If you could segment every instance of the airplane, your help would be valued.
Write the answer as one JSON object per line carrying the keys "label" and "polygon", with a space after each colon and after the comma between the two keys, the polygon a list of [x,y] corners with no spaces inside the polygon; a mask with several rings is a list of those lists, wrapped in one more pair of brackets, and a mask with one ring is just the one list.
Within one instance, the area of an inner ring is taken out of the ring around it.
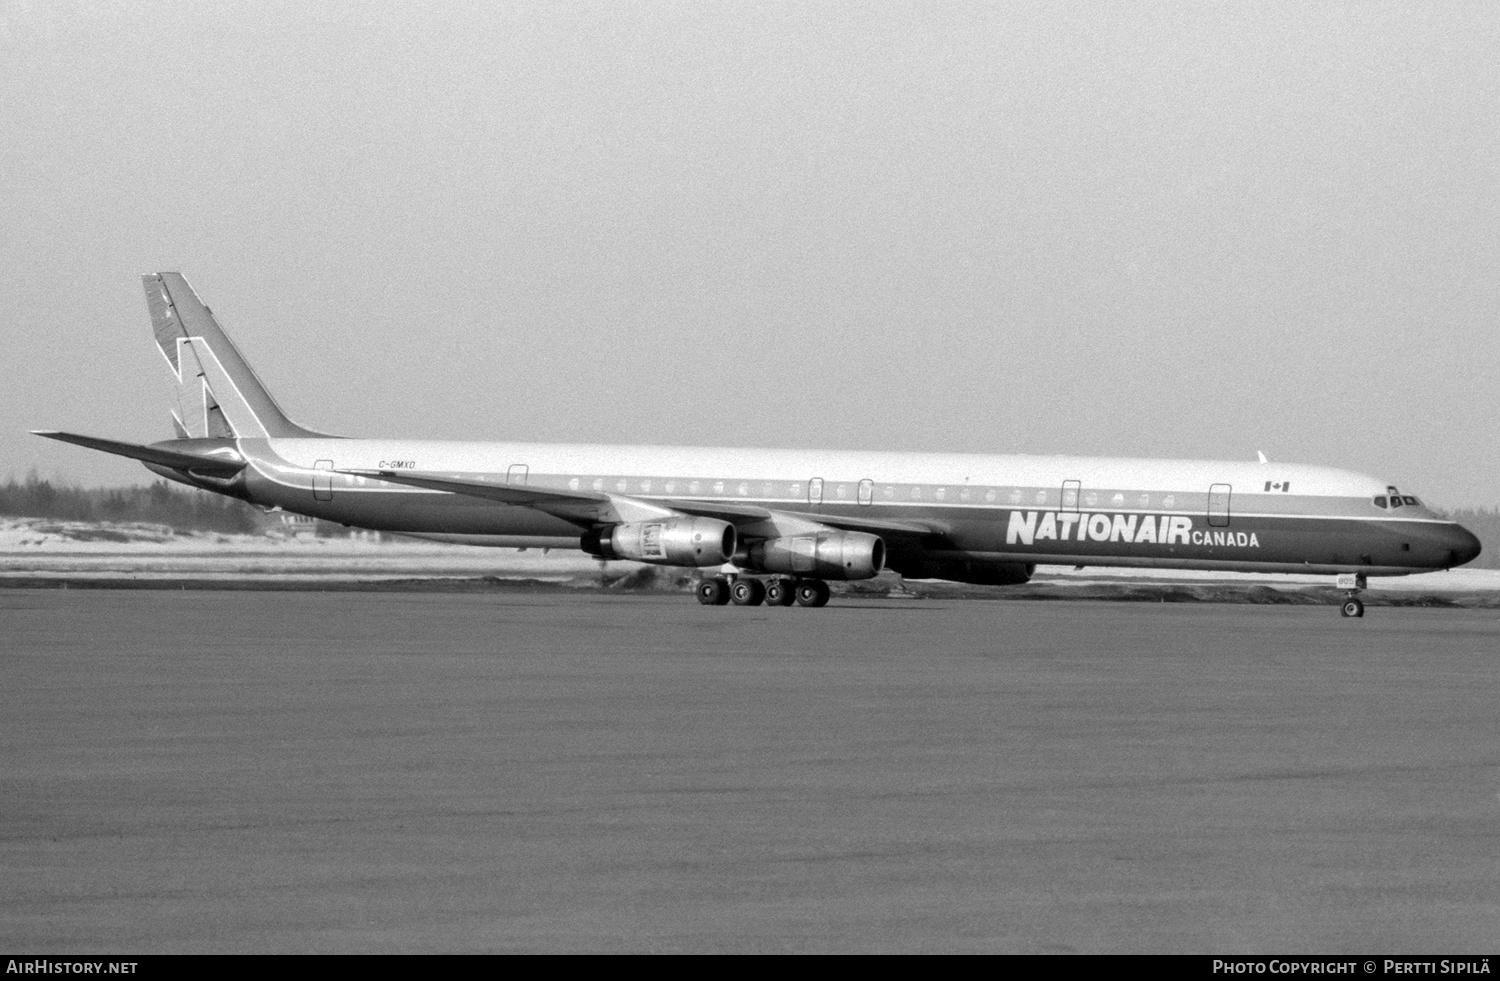
{"label": "airplane", "polygon": [[181,273],[164,272],[142,276],[155,339],[176,383],[175,438],[147,445],[55,431],[34,434],[138,460],[160,477],[256,504],[360,528],[480,546],[577,548],[599,558],[718,570],[695,586],[704,605],[825,606],[831,580],[867,580],[890,568],[905,577],[1002,586],[1028,582],[1038,564],[1332,575],[1345,594],[1341,615],[1360,618],[1367,578],[1448,569],[1473,560],[1482,548],[1476,536],[1391,484],[1361,474],[1317,466],[1258,462],[578,444],[499,443],[339,437],[307,429],[289,419]]}

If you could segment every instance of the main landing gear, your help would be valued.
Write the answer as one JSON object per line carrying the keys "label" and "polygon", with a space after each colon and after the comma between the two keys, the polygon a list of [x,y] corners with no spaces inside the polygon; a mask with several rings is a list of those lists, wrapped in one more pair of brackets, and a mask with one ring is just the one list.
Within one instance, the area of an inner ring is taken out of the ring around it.
{"label": "main landing gear", "polygon": [[700,581],[694,590],[700,604],[720,606],[730,603],[740,606],[757,606],[762,604],[785,607],[795,604],[807,607],[821,607],[826,605],[830,597],[830,588],[825,581],[817,579],[794,580],[780,577],[764,580],[749,577],[737,576],[732,579],[722,576]]}
{"label": "main landing gear", "polygon": [[1337,578],[1337,588],[1344,590],[1346,597],[1341,606],[1341,615],[1346,618],[1359,618],[1364,616],[1364,605],[1358,597],[1358,593],[1366,588],[1366,577],[1362,574],[1340,574]]}

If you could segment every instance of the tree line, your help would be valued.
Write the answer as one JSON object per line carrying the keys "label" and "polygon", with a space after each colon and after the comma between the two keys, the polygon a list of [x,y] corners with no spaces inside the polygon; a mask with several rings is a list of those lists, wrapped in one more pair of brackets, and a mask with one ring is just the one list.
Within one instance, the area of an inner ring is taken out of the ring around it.
{"label": "tree line", "polygon": [[55,483],[32,472],[21,482],[12,477],[0,486],[0,516],[41,518],[76,521],[162,524],[183,531],[209,531],[225,533],[257,533],[266,529],[266,519],[258,509],[241,501],[193,488],[179,487],[165,480],[159,480],[147,486],[87,489]]}

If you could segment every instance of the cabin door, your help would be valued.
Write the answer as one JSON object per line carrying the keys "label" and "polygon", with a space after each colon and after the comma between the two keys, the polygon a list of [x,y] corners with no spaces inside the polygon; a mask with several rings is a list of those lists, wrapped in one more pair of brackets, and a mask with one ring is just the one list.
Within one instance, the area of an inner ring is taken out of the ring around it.
{"label": "cabin door", "polygon": [[332,483],[332,472],[335,466],[331,460],[318,460],[315,464],[315,473],[313,477],[313,493],[315,501],[329,501],[333,500]]}
{"label": "cabin door", "polygon": [[1062,510],[1077,513],[1079,509],[1079,502],[1081,486],[1081,482],[1077,480],[1065,480],[1062,485],[1060,505]]}
{"label": "cabin door", "polygon": [[1208,522],[1210,526],[1221,527],[1229,526],[1230,520],[1231,485],[1219,483],[1211,485],[1208,501]]}

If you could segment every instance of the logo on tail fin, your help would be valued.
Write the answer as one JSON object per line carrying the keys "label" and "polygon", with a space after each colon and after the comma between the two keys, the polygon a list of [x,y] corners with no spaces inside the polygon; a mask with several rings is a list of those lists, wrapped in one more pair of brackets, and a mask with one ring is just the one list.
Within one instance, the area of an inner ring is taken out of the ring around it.
{"label": "logo on tail fin", "polygon": [[175,378],[177,406],[172,412],[175,430],[180,437],[324,437],[293,422],[282,411],[208,309],[180,274],[167,272],[142,276],[155,339]]}

